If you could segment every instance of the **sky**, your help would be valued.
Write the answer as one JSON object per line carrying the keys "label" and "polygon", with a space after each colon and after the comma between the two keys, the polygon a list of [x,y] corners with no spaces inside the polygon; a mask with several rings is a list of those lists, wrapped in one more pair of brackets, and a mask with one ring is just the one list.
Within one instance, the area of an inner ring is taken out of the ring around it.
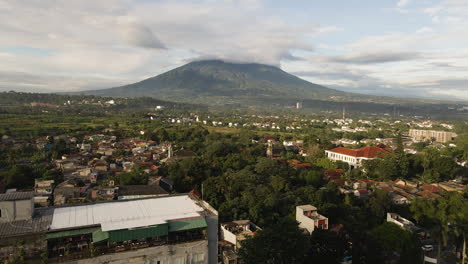
{"label": "sky", "polygon": [[252,62],[273,65],[309,81],[344,91],[369,94],[468,101],[468,0],[331,0],[325,1],[303,0],[68,0],[0,0],[0,91],[56,92],[108,88],[135,82],[164,72],[194,60],[217,59],[233,62]]}

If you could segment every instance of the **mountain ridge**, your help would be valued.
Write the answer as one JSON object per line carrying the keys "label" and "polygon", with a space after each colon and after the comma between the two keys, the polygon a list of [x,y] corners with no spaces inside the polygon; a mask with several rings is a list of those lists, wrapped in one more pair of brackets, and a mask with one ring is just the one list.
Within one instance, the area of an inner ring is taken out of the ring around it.
{"label": "mountain ridge", "polygon": [[435,100],[426,99],[400,98],[385,96],[366,95],[341,91],[306,81],[275,66],[256,63],[233,63],[220,60],[201,60],[191,62],[158,75],[135,83],[107,89],[80,91],[73,94],[83,94],[119,97],[151,97],[168,101],[218,105],[229,104],[237,104],[246,106],[266,104],[273,102],[281,104],[290,104],[297,101],[306,100],[320,100],[342,102],[348,101],[355,102],[372,102],[393,104],[404,103],[435,103]]}
{"label": "mountain ridge", "polygon": [[82,91],[78,93],[87,94],[126,97],[133,97],[146,96],[175,101],[185,101],[205,103],[207,97],[216,99],[217,103],[242,101],[246,100],[251,101],[258,99],[281,99],[298,100],[302,98],[313,99],[334,99],[331,97],[344,97],[352,94],[332,89],[309,82],[286,72],[274,66],[254,63],[229,63],[219,60],[206,60],[204,61],[194,61],[156,76],[135,83],[107,89]]}

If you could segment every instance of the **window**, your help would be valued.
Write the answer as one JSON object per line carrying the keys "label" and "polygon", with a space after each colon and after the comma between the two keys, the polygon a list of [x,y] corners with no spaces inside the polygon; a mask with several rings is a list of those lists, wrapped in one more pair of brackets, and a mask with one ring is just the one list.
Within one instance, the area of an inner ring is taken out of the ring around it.
{"label": "window", "polygon": [[2,210],[0,208],[0,219],[2,216]]}
{"label": "window", "polygon": [[193,262],[196,263],[204,263],[204,253],[195,253],[193,256]]}
{"label": "window", "polygon": [[174,264],[185,264],[185,258],[183,257],[177,257],[176,259],[175,257]]}

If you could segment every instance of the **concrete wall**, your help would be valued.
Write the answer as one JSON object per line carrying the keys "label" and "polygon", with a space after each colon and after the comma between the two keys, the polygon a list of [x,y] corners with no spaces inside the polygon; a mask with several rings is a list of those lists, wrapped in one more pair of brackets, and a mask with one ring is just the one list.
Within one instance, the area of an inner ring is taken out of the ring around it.
{"label": "concrete wall", "polygon": [[0,222],[6,222],[18,220],[22,220],[31,219],[32,217],[34,205],[33,199],[29,199],[27,200],[5,201],[0,201],[0,207],[1,213]]}
{"label": "concrete wall", "polygon": [[237,240],[236,235],[231,232],[223,227],[224,226],[221,226],[220,235],[221,235],[221,239],[225,240],[235,245],[237,244]]}
{"label": "concrete wall", "polygon": [[109,264],[185,264],[208,264],[208,241],[206,240],[172,245],[167,245],[131,251],[112,254],[104,255],[93,258],[72,261],[64,262],[59,263],[74,264],[100,264],[104,263]]}
{"label": "concrete wall", "polygon": [[296,221],[300,222],[299,223],[299,227],[307,230],[310,235],[314,230],[315,228],[314,221],[308,217],[304,215],[304,211],[301,208],[297,207],[296,208]]}

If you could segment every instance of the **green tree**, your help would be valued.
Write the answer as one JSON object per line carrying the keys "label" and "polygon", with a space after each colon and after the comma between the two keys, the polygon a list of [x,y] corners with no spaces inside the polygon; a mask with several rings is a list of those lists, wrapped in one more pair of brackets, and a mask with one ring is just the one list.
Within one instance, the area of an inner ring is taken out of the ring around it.
{"label": "green tree", "polygon": [[306,259],[309,247],[309,239],[298,227],[297,223],[289,219],[286,219],[275,224],[271,227],[258,231],[254,237],[251,237],[241,242],[241,247],[239,250],[239,256],[244,264],[260,264],[264,263],[273,264],[287,264],[306,263]]}
{"label": "green tree", "polygon": [[403,229],[397,225],[389,222],[386,222],[381,225],[373,229],[370,233],[373,239],[379,246],[382,250],[382,254],[391,258],[396,252],[399,257],[399,263],[404,264],[411,264],[416,263],[420,260],[417,237],[416,239],[411,232]]}
{"label": "green tree", "polygon": [[332,169],[336,169],[338,168],[337,163],[327,158],[319,158],[317,161],[316,165],[325,169],[329,169],[328,170]]}
{"label": "green tree", "polygon": [[310,255],[307,263],[328,263],[332,264],[335,263],[340,263],[344,256],[346,248],[346,240],[337,233],[333,232],[327,230],[317,229],[312,234],[310,238]]}

